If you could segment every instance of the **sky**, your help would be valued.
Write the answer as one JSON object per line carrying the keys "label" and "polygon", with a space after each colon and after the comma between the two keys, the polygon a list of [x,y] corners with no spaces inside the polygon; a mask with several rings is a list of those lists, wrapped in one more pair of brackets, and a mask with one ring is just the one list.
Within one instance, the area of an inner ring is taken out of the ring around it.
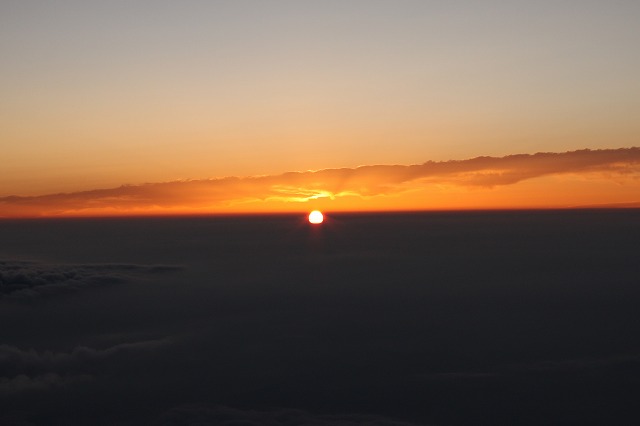
{"label": "sky", "polygon": [[[316,205],[337,210],[538,207],[638,203],[638,155],[613,176],[573,169],[520,180],[508,187],[439,184],[410,181],[398,196],[353,190],[348,194],[308,185],[296,190],[311,195],[276,199],[270,194],[289,182],[285,179],[240,201],[211,202],[167,203],[172,194],[159,195],[160,202],[124,207],[117,203],[99,211],[85,205],[18,212],[14,197],[39,197],[61,193],[76,194],[94,190],[195,181],[285,176],[294,173],[388,165],[405,166],[466,161],[480,156],[500,159],[543,152],[564,155],[583,149],[606,152],[640,145],[640,52],[636,46],[640,36],[640,4],[636,1],[523,1],[333,0],[135,1],[3,1],[0,5],[0,140],[3,164],[0,174],[0,206],[11,215],[160,212],[277,211],[305,210]],[[384,186],[385,173],[376,178]]]}

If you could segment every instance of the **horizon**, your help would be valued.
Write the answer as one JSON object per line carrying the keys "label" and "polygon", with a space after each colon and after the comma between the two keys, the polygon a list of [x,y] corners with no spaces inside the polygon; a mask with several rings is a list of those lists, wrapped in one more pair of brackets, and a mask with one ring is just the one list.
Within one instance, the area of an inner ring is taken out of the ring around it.
{"label": "horizon", "polygon": [[640,424],[640,49],[640,0],[0,0],[0,426],[133,426],[232,425],[305,426],[539,426]]}
{"label": "horizon", "polygon": [[273,175],[182,180],[167,182],[122,185],[112,188],[90,189],[76,192],[26,196],[0,196],[0,217],[28,217],[141,216],[297,213],[319,209],[324,211],[347,212],[494,210],[604,208],[632,208],[640,206],[640,147],[597,150],[585,149],[561,153],[544,152],[493,157],[483,156],[463,160],[433,161],[412,165],[376,165],[284,173]]}
{"label": "horizon", "polygon": [[[315,209],[348,211],[563,207],[638,202],[639,95],[640,54],[638,50],[640,2],[626,0],[612,4],[591,0],[516,2],[503,0],[439,2],[416,0],[239,1],[183,2],[140,0],[134,3],[61,0],[56,2],[7,0],[0,3],[0,66],[5,72],[0,84],[0,136],[3,164],[0,179],[1,216],[21,216],[303,211]],[[60,205],[44,205],[46,198],[62,193],[83,196],[97,189],[110,193],[112,200],[55,200]],[[546,165],[515,161],[522,155],[536,161],[541,153],[556,153],[556,163]],[[239,179],[236,186],[197,188],[195,182],[206,182]],[[37,206],[18,205],[10,197],[29,197]],[[592,153],[573,168],[571,162],[585,149]],[[348,171],[356,181],[341,183],[340,171]],[[139,192],[115,191],[127,184]],[[498,159],[495,164],[480,164],[483,158]],[[180,182],[191,182],[191,186],[169,187]]]}
{"label": "horizon", "polygon": [[0,343],[0,421],[3,425],[156,426],[236,423],[281,426],[374,426],[491,426],[580,424],[635,424],[640,417],[638,406],[640,372],[638,259],[640,255],[638,210],[594,210],[340,214],[329,214],[325,227],[309,224],[304,215],[284,215],[182,218],[63,218],[0,220],[0,319],[5,325]]}

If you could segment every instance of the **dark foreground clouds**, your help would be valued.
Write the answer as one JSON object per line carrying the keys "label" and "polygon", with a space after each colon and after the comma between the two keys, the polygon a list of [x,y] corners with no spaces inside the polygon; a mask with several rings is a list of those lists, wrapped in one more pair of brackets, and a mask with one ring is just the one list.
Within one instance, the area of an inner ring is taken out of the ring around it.
{"label": "dark foreground clouds", "polygon": [[580,376],[584,377],[595,376],[602,378],[607,378],[612,382],[618,382],[618,385],[635,386],[640,384],[640,376],[636,375],[640,372],[640,353],[636,353],[598,358],[562,359],[500,365],[495,365],[486,369],[429,374],[421,376],[420,379],[430,381],[462,381],[523,380],[527,378],[535,380],[545,377],[555,377],[557,381],[562,381],[563,377],[574,376]]}
{"label": "dark foreground clouds", "polygon": [[51,390],[56,388],[69,386],[69,385],[91,379],[91,377],[86,375],[68,376],[61,376],[56,373],[46,373],[41,375],[31,376],[24,374],[20,374],[13,377],[0,377],[0,395],[4,395],[16,393]]}
{"label": "dark foreground clouds", "polygon": [[[198,210],[205,211],[234,211],[246,203],[270,201],[306,201],[316,198],[333,198],[346,196],[365,197],[396,194],[442,184],[477,188],[510,185],[526,180],[544,176],[570,174],[620,181],[630,179],[637,183],[640,176],[640,147],[618,149],[584,150],[560,153],[545,153],[510,155],[503,157],[481,157],[457,161],[429,162],[413,165],[368,165],[355,168],[330,169],[252,177],[236,177],[127,185],[116,188],[28,197],[13,196],[0,198],[0,217],[57,215],[91,213],[96,214],[111,214],[144,213]],[[630,203],[638,200],[623,200]]]}
{"label": "dark foreground clouds", "polygon": [[0,396],[9,396],[15,394],[23,394],[42,393],[85,383],[91,381],[104,374],[105,367],[109,365],[126,363],[133,355],[145,354],[149,356],[174,342],[170,338],[124,343],[102,349],[97,349],[79,345],[69,352],[58,352],[50,350],[23,349],[6,344],[0,345]]}
{"label": "dark foreground clouds", "polygon": [[[0,223],[3,258],[56,260],[14,266],[44,274],[55,268],[78,270],[81,265],[113,265],[99,274],[125,276],[129,283],[86,288],[60,297],[31,299],[30,303],[0,303],[0,424],[61,425],[370,425],[374,424],[481,425],[639,424],[640,418],[640,323],[637,316],[640,303],[640,212],[636,210],[574,210],[570,211],[469,212],[409,214],[328,214],[324,227],[312,227],[296,216],[279,216],[53,220],[13,220]],[[186,265],[180,273],[158,273],[146,265]]]}
{"label": "dark foreground clouds", "polygon": [[117,284],[126,282],[132,279],[157,274],[162,274],[180,271],[183,267],[170,265],[101,264],[70,265],[48,264],[33,262],[0,260],[0,298],[17,299],[30,299],[35,297],[50,296],[73,292],[86,288]]}
{"label": "dark foreground clouds", "polygon": [[38,351],[34,349],[25,350],[9,345],[0,345],[0,365],[3,371],[12,371],[18,373],[22,371],[48,371],[61,369],[66,370],[73,369],[79,363],[85,361],[100,360],[138,351],[155,350],[171,343],[170,339],[153,340],[124,343],[102,349],[96,349],[83,346],[78,346],[69,352],[57,352],[49,350]]}
{"label": "dark foreground clouds", "polygon": [[283,409],[267,411],[253,410],[245,410],[222,406],[210,406],[202,404],[191,404],[175,407],[163,414],[151,424],[155,426],[210,425],[241,426],[412,426],[417,424],[376,416],[370,416],[353,414],[333,415],[318,415],[303,410]]}

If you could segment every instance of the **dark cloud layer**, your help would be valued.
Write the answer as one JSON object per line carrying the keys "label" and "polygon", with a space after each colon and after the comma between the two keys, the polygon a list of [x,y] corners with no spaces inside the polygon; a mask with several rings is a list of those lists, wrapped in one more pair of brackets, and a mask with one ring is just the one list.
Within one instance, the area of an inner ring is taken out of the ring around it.
{"label": "dark cloud layer", "polygon": [[568,375],[588,375],[592,374],[604,376],[614,377],[621,372],[640,371],[640,354],[627,354],[597,358],[583,358],[539,361],[527,363],[519,363],[493,366],[487,369],[481,370],[461,371],[433,374],[421,376],[419,379],[439,381],[460,381],[514,379],[521,380],[526,377],[555,376],[559,378]]}
{"label": "dark cloud layer", "polygon": [[0,395],[6,395],[27,392],[49,390],[53,388],[64,387],[93,380],[95,375],[100,375],[105,362],[119,362],[137,353],[152,353],[173,343],[172,339],[161,339],[124,343],[101,349],[96,349],[84,346],[78,346],[69,352],[59,352],[48,350],[23,349],[9,345],[0,345]]}
{"label": "dark cloud layer", "polygon": [[222,406],[211,406],[203,404],[190,404],[173,408],[162,415],[151,424],[155,426],[209,425],[240,426],[417,426],[417,423],[410,423],[383,417],[361,415],[355,414],[331,415],[318,415],[303,410],[283,409],[268,411],[240,409]]}
{"label": "dark cloud layer", "polygon": [[8,369],[17,371],[38,369],[39,370],[48,370],[52,368],[73,368],[74,363],[85,360],[89,360],[104,359],[110,357],[142,350],[153,350],[167,345],[171,343],[171,339],[160,339],[158,340],[150,340],[119,344],[103,349],[96,349],[83,346],[78,346],[69,352],[56,352],[48,350],[38,351],[34,349],[24,350],[14,346],[8,345],[0,345],[0,366],[4,372]]}
{"label": "dark cloud layer", "polygon": [[43,391],[64,387],[91,379],[91,377],[86,375],[72,376],[61,376],[55,373],[42,374],[44,375],[30,376],[22,374],[10,378],[6,377],[0,377],[0,396],[24,392]]}
{"label": "dark cloud layer", "polygon": [[246,202],[271,200],[290,201],[303,201],[320,197],[358,196],[363,197],[393,194],[407,190],[438,184],[448,184],[473,187],[489,187],[515,184],[524,180],[545,176],[570,173],[585,174],[598,174],[608,177],[630,176],[637,178],[640,172],[640,147],[617,149],[583,150],[561,153],[520,154],[501,157],[479,157],[467,160],[436,162],[431,161],[417,165],[373,165],[361,167],[285,173],[281,175],[194,180],[121,186],[117,188],[28,197],[13,196],[0,198],[0,217],[54,215],[97,211],[108,209],[114,212],[132,212],[148,209],[197,209],[208,208],[212,211]]}
{"label": "dark cloud layer", "polygon": [[43,264],[34,262],[0,260],[0,298],[23,299],[45,296],[50,296],[77,291],[84,288],[103,286],[122,283],[138,277],[177,271],[182,270],[181,266],[158,265],[108,264],[62,265]]}
{"label": "dark cloud layer", "polygon": [[[301,223],[300,217],[285,215],[254,216],[0,221],[0,236],[7,259],[56,259],[56,263],[4,264],[45,273],[60,266],[62,271],[106,261],[100,275],[122,275],[133,282],[34,303],[0,303],[0,424],[129,426],[134,425],[401,425],[405,424],[511,426],[586,424],[639,424],[640,354],[638,311],[640,300],[640,230],[637,210],[590,210],[384,214],[335,214],[320,228]],[[151,265],[186,265],[179,274],[153,273]]]}

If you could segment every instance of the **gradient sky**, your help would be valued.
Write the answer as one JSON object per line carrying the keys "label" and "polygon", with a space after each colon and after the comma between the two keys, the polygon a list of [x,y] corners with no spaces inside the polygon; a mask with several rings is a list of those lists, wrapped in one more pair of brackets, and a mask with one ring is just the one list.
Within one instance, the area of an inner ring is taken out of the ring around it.
{"label": "gradient sky", "polygon": [[[189,179],[256,176],[370,165],[413,164],[525,153],[610,149],[640,145],[640,2],[634,0],[497,1],[360,0],[106,1],[76,0],[39,1],[5,0],[0,5],[0,196],[32,196]],[[630,186],[624,186],[625,194],[612,200],[595,197],[587,202],[632,202]]]}

